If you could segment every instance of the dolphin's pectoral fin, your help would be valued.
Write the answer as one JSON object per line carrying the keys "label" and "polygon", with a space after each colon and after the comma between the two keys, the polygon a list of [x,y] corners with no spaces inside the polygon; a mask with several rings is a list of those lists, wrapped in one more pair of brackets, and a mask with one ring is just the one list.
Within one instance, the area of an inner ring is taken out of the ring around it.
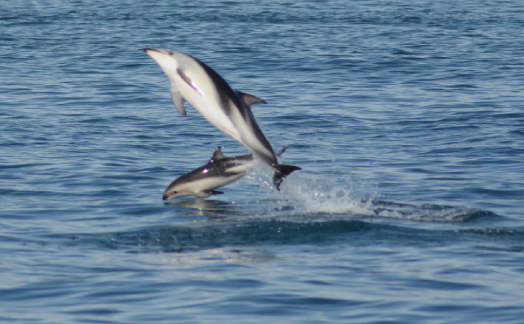
{"label": "dolphin's pectoral fin", "polygon": [[175,86],[174,84],[171,84],[171,94],[172,100],[175,106],[180,113],[184,116],[188,115],[187,114],[184,107],[184,98]]}
{"label": "dolphin's pectoral fin", "polygon": [[216,150],[214,152],[212,157],[209,162],[210,163],[214,163],[227,158],[221,151],[221,147],[219,145]]}
{"label": "dolphin's pectoral fin", "polygon": [[207,197],[211,196],[212,192],[213,191],[205,190],[204,191],[200,191],[194,194],[196,197],[201,198],[207,198]]}
{"label": "dolphin's pectoral fin", "polygon": [[268,103],[264,100],[255,96],[239,91],[236,91],[237,93],[244,102],[245,103],[247,107],[251,108],[251,105],[255,103],[262,103],[266,104]]}
{"label": "dolphin's pectoral fin", "polygon": [[214,194],[222,194],[224,193],[220,191],[210,190],[205,190],[198,192],[198,193],[194,195],[199,198],[206,198]]}

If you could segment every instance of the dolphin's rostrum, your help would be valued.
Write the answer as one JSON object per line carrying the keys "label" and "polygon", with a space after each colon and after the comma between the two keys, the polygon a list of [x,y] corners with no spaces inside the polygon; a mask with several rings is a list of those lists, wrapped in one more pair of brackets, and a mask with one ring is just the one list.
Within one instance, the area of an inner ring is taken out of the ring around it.
{"label": "dolphin's rostrum", "polygon": [[171,50],[147,48],[143,50],[157,62],[168,77],[171,83],[171,94],[174,105],[181,114],[185,116],[186,111],[183,103],[185,99],[212,124],[223,132],[231,136],[242,144],[255,155],[274,169],[273,181],[277,189],[285,176],[296,170],[302,169],[296,166],[279,164],[273,149],[257,124],[251,110],[251,104],[256,103],[266,103],[264,100],[249,94],[234,90],[230,86],[216,71],[197,59],[184,53]]}

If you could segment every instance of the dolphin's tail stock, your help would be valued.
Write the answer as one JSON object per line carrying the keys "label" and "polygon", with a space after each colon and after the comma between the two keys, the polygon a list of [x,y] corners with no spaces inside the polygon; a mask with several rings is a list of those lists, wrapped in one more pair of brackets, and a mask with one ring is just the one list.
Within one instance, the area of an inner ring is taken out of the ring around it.
{"label": "dolphin's tail stock", "polygon": [[279,187],[285,177],[290,174],[294,171],[297,170],[301,170],[301,168],[296,166],[279,164],[280,165],[273,166],[274,170],[273,180],[274,184],[278,191],[280,191]]}

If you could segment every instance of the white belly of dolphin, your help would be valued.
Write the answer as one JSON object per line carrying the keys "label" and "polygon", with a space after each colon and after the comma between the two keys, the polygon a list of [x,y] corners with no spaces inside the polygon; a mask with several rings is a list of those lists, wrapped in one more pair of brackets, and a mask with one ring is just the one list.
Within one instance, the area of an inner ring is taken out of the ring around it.
{"label": "white belly of dolphin", "polygon": [[232,176],[226,177],[212,177],[206,178],[199,180],[180,186],[177,191],[180,192],[186,192],[199,197],[199,193],[206,191],[208,191],[219,188],[236,181],[244,176],[244,173],[240,173]]}
{"label": "white belly of dolphin", "polygon": [[220,106],[216,98],[213,98],[217,96],[214,92],[209,96],[203,96],[194,90],[183,81],[177,80],[177,87],[186,94],[184,97],[206,120],[223,132],[241,143],[241,136],[238,130],[234,125],[231,120]]}

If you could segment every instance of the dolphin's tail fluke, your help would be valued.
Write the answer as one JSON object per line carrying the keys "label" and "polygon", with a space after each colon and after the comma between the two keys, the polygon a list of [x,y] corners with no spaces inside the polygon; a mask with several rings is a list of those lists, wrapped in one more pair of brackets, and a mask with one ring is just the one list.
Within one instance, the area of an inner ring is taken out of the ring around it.
{"label": "dolphin's tail fluke", "polygon": [[301,168],[296,166],[279,164],[273,167],[274,168],[274,172],[273,181],[278,191],[280,191],[279,187],[285,177],[290,174],[294,171],[297,170],[301,170]]}

